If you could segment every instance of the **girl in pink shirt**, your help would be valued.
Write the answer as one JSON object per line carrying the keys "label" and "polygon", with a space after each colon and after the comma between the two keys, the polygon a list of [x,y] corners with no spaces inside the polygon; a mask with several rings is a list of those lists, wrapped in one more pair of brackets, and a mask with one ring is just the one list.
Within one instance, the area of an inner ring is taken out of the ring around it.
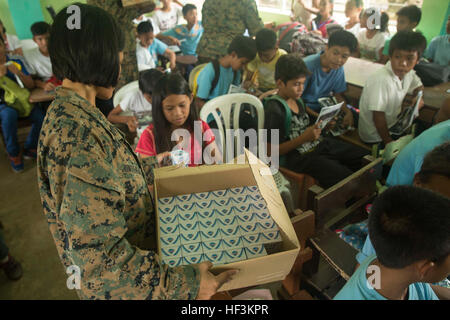
{"label": "girl in pink shirt", "polygon": [[189,166],[197,166],[201,164],[212,164],[218,162],[222,158],[215,142],[215,137],[208,124],[199,119],[196,108],[192,105],[193,97],[188,84],[184,78],[178,74],[169,74],[162,77],[157,84],[152,96],[152,109],[153,123],[142,133],[135,151],[142,157],[161,155],[161,157],[170,156],[170,152],[177,149],[181,149],[185,151],[189,154]]}

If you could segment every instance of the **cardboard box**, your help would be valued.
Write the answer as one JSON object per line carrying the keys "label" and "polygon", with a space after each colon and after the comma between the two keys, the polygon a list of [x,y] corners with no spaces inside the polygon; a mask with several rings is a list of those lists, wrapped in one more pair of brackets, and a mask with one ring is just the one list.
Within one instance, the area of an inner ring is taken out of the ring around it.
{"label": "cardboard box", "polygon": [[[216,265],[225,263],[225,257],[221,256],[223,251],[216,252],[212,251],[207,255],[213,257],[218,263],[210,270],[216,274],[229,269],[239,269],[240,271],[234,279],[221,287],[220,291],[235,289],[282,280],[289,273],[300,250],[300,245],[287,212],[272,176],[261,174],[269,171],[268,167],[247,150],[245,154],[240,156],[237,160],[239,164],[227,164],[187,168],[165,167],[154,170],[155,177],[154,190],[156,199],[192,193],[200,193],[230,189],[230,193],[242,195],[253,194],[256,188],[242,188],[250,186],[257,186],[271,216],[279,228],[282,243],[280,252],[228,264],[222,266]],[[264,251],[264,247],[258,247],[251,251],[251,256],[257,256]],[[214,234],[201,241],[209,241],[220,240],[221,238],[214,238]],[[155,201],[157,206],[158,213],[158,201]]]}

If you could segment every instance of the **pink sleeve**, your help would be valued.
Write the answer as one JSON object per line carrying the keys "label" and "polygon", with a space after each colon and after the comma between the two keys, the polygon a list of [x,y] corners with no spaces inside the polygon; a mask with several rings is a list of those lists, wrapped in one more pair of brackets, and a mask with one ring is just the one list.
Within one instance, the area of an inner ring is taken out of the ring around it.
{"label": "pink sleeve", "polygon": [[206,146],[210,144],[215,141],[215,137],[213,132],[210,128],[208,124],[206,122],[202,121],[202,130],[204,138],[205,146]]}
{"label": "pink sleeve", "polygon": [[156,151],[154,137],[152,130],[150,126],[145,129],[140,138],[137,145],[135,152],[146,156],[156,156]]}

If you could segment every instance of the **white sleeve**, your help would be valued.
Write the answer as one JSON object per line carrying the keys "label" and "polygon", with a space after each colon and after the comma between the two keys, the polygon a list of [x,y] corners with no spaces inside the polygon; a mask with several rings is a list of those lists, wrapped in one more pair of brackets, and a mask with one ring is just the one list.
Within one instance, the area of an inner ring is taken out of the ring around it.
{"label": "white sleeve", "polygon": [[123,113],[124,112],[130,111],[132,102],[134,95],[133,93],[128,93],[130,94],[125,95],[122,99],[119,104],[121,109],[122,109]]}
{"label": "white sleeve", "polygon": [[153,27],[153,31],[155,36],[160,33],[160,17],[158,12],[157,10],[151,18],[150,17],[150,22],[151,22]]}
{"label": "white sleeve", "polygon": [[34,63],[35,61],[33,53],[34,48],[30,51],[25,51],[24,54],[24,58],[30,75],[36,75],[37,73],[34,67]]}
{"label": "white sleeve", "polygon": [[385,112],[387,107],[388,102],[386,98],[387,95],[385,93],[389,91],[385,87],[385,82],[379,80],[371,79],[372,81],[367,82],[364,88],[364,99],[365,105],[369,111],[378,111]]}
{"label": "white sleeve", "polygon": [[153,60],[151,57],[149,52],[141,49],[137,49],[136,52],[137,59],[138,69],[139,72],[144,70],[151,69],[155,68],[155,64]]}
{"label": "white sleeve", "polygon": [[419,87],[423,86],[423,84],[420,79],[415,72],[416,71],[412,71],[414,72],[412,81],[410,85],[410,87],[408,93],[411,94],[412,94],[415,89]]}
{"label": "white sleeve", "polygon": [[22,47],[22,45],[20,41],[17,36],[13,35],[8,35],[10,36],[10,40],[9,38],[8,41],[10,45],[12,50],[15,50]]}

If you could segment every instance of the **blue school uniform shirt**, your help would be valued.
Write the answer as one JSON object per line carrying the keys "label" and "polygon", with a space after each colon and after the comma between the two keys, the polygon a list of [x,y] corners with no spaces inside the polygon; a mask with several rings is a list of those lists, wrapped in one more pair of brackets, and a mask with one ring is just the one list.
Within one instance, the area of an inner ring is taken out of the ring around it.
{"label": "blue school uniform shirt", "polygon": [[449,66],[450,62],[450,48],[449,35],[444,35],[433,38],[424,54],[426,58],[430,58],[436,63],[442,66]]}
{"label": "blue school uniform shirt", "polygon": [[[21,70],[24,75],[29,75],[29,71],[28,71],[25,63],[21,57],[17,56],[10,56],[12,57],[7,56],[6,61],[13,61],[21,65],[22,70]],[[17,83],[15,75],[11,72],[10,72],[8,68],[6,76]]]}
{"label": "blue school uniform shirt", "polygon": [[320,62],[320,57],[323,52],[322,52],[308,56],[303,59],[308,69],[312,74],[306,78],[304,90],[302,98],[308,107],[319,113],[321,108],[318,102],[319,98],[330,96],[330,92],[337,93],[341,93],[347,91],[347,87],[343,66],[336,70],[332,69],[328,74],[323,71]]}
{"label": "blue school uniform shirt", "polygon": [[197,56],[196,49],[204,30],[200,21],[194,26],[193,26],[191,30],[188,30],[187,25],[177,25],[176,27],[169,30],[163,33],[163,34],[167,36],[171,36],[181,41],[180,49],[183,55],[192,55]]}
{"label": "blue school uniform shirt", "polygon": [[[355,272],[345,285],[334,298],[334,300],[388,300],[369,285],[367,279],[367,268],[376,257],[377,256],[372,255],[365,260]],[[429,284],[427,283],[414,283],[408,286],[408,300],[439,300]],[[369,277],[373,275],[373,271],[369,273]]]}
{"label": "blue school uniform shirt", "polygon": [[152,43],[149,47],[148,49],[152,57],[155,64],[156,65],[158,65],[158,55],[163,55],[168,47],[166,44],[159,40],[160,39],[155,38]]}
{"label": "blue school uniform shirt", "polygon": [[197,96],[198,97],[204,100],[210,100],[216,97],[224,95],[228,93],[231,84],[238,85],[240,84],[240,71],[237,71],[235,79],[233,80],[235,72],[234,73],[231,67],[225,68],[220,65],[220,74],[217,85],[212,92],[210,92],[213,80],[215,76],[214,68],[212,63],[208,63],[200,72],[197,79],[197,83],[198,87]]}

